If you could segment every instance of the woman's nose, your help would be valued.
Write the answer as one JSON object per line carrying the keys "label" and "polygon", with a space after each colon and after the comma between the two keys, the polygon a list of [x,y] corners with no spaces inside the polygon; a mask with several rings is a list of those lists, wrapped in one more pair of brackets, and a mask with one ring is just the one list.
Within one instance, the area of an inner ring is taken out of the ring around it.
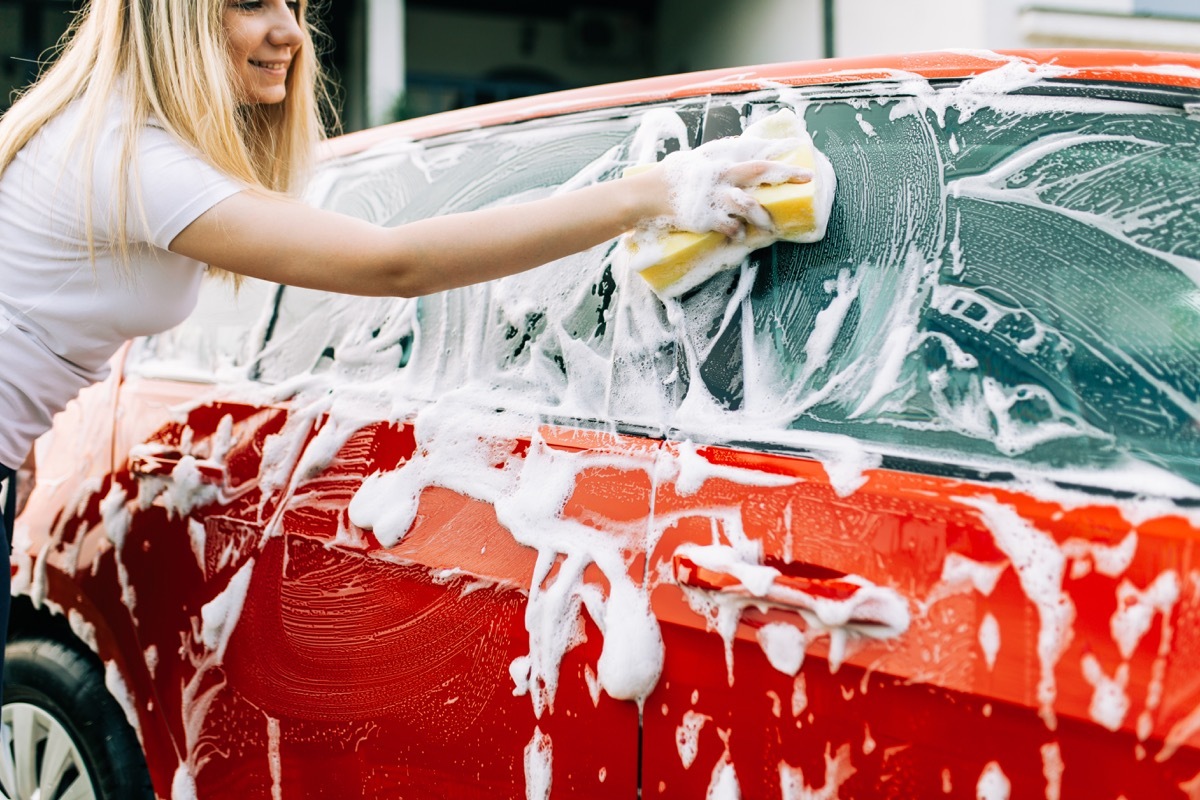
{"label": "woman's nose", "polygon": [[280,3],[275,13],[272,27],[269,36],[269,40],[273,45],[280,46],[298,47],[303,42],[303,33],[297,18],[296,7],[289,4]]}

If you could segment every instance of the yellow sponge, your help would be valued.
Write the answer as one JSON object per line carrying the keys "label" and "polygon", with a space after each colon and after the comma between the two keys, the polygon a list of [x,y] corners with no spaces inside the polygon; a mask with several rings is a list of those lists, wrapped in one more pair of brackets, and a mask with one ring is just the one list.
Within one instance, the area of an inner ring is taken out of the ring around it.
{"label": "yellow sponge", "polygon": [[[744,242],[736,242],[717,232],[698,233],[675,230],[661,231],[648,243],[644,236],[625,236],[624,244],[630,265],[663,297],[678,294],[698,284],[716,272],[739,264],[749,251],[778,240],[813,242],[823,237],[830,210],[835,179],[829,161],[809,144],[799,121],[790,110],[777,113],[748,128],[746,134],[768,139],[802,138],[805,143],[779,156],[774,160],[811,169],[814,177],[810,182],[764,185],[749,191],[770,214],[776,230],[771,233],[756,229],[749,229]],[[639,165],[626,170],[626,174],[635,174],[654,165]]]}
{"label": "yellow sponge", "polygon": [[[696,263],[719,248],[727,241],[727,237],[717,232],[697,233],[682,231],[670,231],[663,233],[657,242],[656,261],[652,265],[639,269],[638,273],[647,281],[656,292],[662,293],[686,275]],[[640,248],[634,241],[630,240],[626,243],[632,256],[636,256]]]}
{"label": "yellow sponge", "polygon": [[806,183],[792,183],[762,186],[750,192],[770,214],[778,232],[778,238],[788,240],[794,237],[806,237],[816,232],[819,226],[823,228],[823,222],[818,219],[818,191],[822,186],[822,176],[816,166],[812,145],[805,145],[789,152],[777,160],[813,170],[813,179]]}

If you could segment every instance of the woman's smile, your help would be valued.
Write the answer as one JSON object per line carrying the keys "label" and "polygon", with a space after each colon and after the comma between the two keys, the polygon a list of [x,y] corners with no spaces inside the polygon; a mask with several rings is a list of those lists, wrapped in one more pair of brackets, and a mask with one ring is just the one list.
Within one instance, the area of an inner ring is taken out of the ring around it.
{"label": "woman's smile", "polygon": [[286,80],[296,51],[303,41],[303,33],[300,27],[298,4],[284,0],[232,0],[225,7],[223,20],[228,39],[229,56],[233,65],[237,91],[241,102],[249,104],[270,104],[284,101],[287,93]]}

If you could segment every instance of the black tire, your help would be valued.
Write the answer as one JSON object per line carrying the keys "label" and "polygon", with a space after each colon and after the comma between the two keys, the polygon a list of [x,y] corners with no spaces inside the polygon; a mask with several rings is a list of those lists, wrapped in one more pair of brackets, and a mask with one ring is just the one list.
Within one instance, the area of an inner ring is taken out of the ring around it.
{"label": "black tire", "polygon": [[[50,769],[45,743],[56,725],[74,748],[58,761],[65,770],[54,793],[42,795],[41,800],[58,800],[73,782],[87,781],[96,800],[155,800],[141,746],[121,707],[107,689],[101,667],[93,655],[52,639],[30,638],[11,641],[6,648],[3,697],[3,746],[9,752],[0,754],[0,772],[6,772],[5,764],[25,763],[26,772]],[[15,749],[33,747],[34,759],[13,759]],[[24,733],[15,741],[13,719],[21,719]],[[0,783],[0,798],[8,794]],[[0,775],[0,781],[11,780],[7,775]],[[9,800],[25,800],[20,795]]]}

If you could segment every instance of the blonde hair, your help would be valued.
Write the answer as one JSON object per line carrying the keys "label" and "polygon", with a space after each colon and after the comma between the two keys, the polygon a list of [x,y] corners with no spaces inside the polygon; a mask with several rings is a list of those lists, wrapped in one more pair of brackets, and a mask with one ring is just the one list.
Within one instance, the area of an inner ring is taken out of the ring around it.
{"label": "blonde hair", "polygon": [[[92,0],[75,17],[57,59],[0,119],[0,175],[35,134],[73,101],[84,104],[75,136],[83,145],[85,180],[90,181],[98,122],[110,113],[115,95],[124,94],[123,145],[117,174],[136,174],[137,137],[150,116],[219,171],[234,180],[269,193],[296,194],[307,176],[317,143],[324,137],[325,123],[334,124],[332,105],[313,45],[316,32],[307,17],[308,0],[300,0],[300,26],[304,35],[286,79],[286,99],[275,105],[240,105],[222,19],[226,0]],[[128,263],[126,220],[130,202],[124,182],[120,181],[111,205],[115,234],[113,245]],[[84,204],[89,252],[95,256],[91,203]]]}

